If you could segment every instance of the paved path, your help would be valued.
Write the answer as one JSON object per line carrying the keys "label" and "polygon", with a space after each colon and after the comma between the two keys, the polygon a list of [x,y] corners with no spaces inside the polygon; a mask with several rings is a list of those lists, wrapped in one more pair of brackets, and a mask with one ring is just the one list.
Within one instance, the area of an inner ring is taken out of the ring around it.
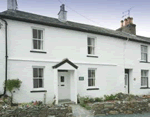
{"label": "paved path", "polygon": [[72,106],[73,114],[74,117],[94,117],[90,111],[88,110],[87,110],[79,105],[70,105]]}
{"label": "paved path", "polygon": [[150,117],[150,113],[141,114],[137,114],[123,115],[115,115],[101,116],[95,116],[91,113],[93,112],[91,112],[88,110],[87,110],[79,105],[73,105],[75,104],[69,106],[73,107],[72,108],[73,112],[73,116],[76,117]]}

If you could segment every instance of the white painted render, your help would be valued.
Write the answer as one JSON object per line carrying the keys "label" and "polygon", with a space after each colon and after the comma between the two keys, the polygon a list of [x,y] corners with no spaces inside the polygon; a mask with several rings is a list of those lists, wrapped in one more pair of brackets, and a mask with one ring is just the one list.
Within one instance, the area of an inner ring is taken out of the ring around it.
{"label": "white painted render", "polygon": [[[131,72],[129,76],[130,86],[130,94],[146,94],[150,93],[150,89],[141,89],[141,69],[150,70],[150,66],[149,63],[140,63],[141,57],[141,45],[147,45],[148,47],[148,52],[150,52],[150,46],[147,44],[136,42],[124,40],[112,37],[89,33],[58,28],[47,26],[30,23],[21,22],[19,21],[7,20],[8,22],[8,79],[12,79],[19,78],[22,82],[21,89],[14,94],[14,101],[21,103],[22,102],[28,102],[36,100],[44,101],[44,93],[32,93],[29,91],[42,90],[47,90],[46,97],[46,103],[51,103],[55,94],[58,102],[58,76],[58,69],[67,70],[70,77],[70,92],[67,93],[70,94],[70,99],[76,101],[76,95],[79,94],[82,96],[86,96],[97,97],[102,96],[106,94],[111,94],[121,92],[125,92],[124,83],[124,68],[130,69]],[[42,29],[44,30],[44,52],[47,52],[47,54],[37,53],[33,53],[29,51],[32,50],[32,27]],[[3,87],[2,85],[5,78],[5,42],[5,31],[3,26],[0,30],[0,70],[0,92],[3,92]],[[33,75],[32,66],[44,66],[44,88],[38,89],[33,89]],[[96,37],[96,54],[98,58],[87,57],[87,36]],[[88,87],[88,68],[96,68],[96,86],[92,87]],[[68,58],[72,62],[78,66],[78,69],[73,68],[73,67],[66,63],[61,66],[57,69],[53,69],[52,66],[62,61],[64,58]],[[86,90],[89,88],[99,88],[99,90]],[[80,76],[84,77],[84,81],[79,81]],[[150,61],[150,53],[148,55],[148,61]],[[149,79],[150,77],[150,71],[149,73]],[[149,82],[150,85],[150,79]]]}

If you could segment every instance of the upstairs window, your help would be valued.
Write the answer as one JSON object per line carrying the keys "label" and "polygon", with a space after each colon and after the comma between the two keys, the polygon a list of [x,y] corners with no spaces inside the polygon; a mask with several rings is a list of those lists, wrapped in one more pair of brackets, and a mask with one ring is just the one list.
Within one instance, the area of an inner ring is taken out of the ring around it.
{"label": "upstairs window", "polygon": [[45,86],[43,86],[44,72],[43,74],[44,70],[43,68],[33,68],[33,87],[36,88],[42,88]]}
{"label": "upstairs window", "polygon": [[32,28],[33,38],[33,49],[42,50],[43,50],[43,30],[33,29]]}
{"label": "upstairs window", "polygon": [[95,86],[95,69],[88,69],[88,86]]}
{"label": "upstairs window", "polygon": [[88,37],[87,41],[88,45],[88,54],[90,54],[94,55],[95,53],[95,38]]}
{"label": "upstairs window", "polygon": [[142,44],[141,49],[141,60],[147,62],[148,58],[148,50],[147,46],[143,46]]}
{"label": "upstairs window", "polygon": [[141,70],[141,86],[144,87],[148,87],[148,70]]}

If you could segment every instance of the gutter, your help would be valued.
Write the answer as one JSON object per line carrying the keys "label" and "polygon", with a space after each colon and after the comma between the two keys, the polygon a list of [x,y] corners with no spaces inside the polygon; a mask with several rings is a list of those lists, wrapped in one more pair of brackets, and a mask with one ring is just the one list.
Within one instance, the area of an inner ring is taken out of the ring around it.
{"label": "gutter", "polygon": [[[7,41],[7,28],[8,24],[7,21],[0,17],[1,20],[5,22],[5,82],[7,82],[7,69],[8,63],[7,65],[8,61],[8,54]],[[5,95],[6,93],[6,86],[4,86],[4,93],[1,95],[0,96],[1,97]]]}

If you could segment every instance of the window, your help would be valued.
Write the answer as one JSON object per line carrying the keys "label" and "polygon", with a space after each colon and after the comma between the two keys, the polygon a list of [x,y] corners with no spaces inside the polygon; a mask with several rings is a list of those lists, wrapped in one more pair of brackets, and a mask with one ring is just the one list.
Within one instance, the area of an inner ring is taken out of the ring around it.
{"label": "window", "polygon": [[141,59],[142,61],[146,61],[147,63],[148,57],[148,51],[147,46],[143,46],[142,44],[141,49]]}
{"label": "window", "polygon": [[32,28],[33,34],[33,49],[43,50],[43,30],[33,29]]}
{"label": "window", "polygon": [[95,86],[95,69],[88,69],[88,86]]}
{"label": "window", "polygon": [[141,86],[144,87],[148,87],[148,70],[141,70]]}
{"label": "window", "polygon": [[43,79],[44,77],[43,68],[33,68],[33,87],[36,88],[43,88]]}
{"label": "window", "polygon": [[64,76],[61,76],[61,82],[64,82]]}
{"label": "window", "polygon": [[89,36],[87,40],[88,42],[88,54],[90,54],[94,55],[95,53],[95,38],[91,38]]}

